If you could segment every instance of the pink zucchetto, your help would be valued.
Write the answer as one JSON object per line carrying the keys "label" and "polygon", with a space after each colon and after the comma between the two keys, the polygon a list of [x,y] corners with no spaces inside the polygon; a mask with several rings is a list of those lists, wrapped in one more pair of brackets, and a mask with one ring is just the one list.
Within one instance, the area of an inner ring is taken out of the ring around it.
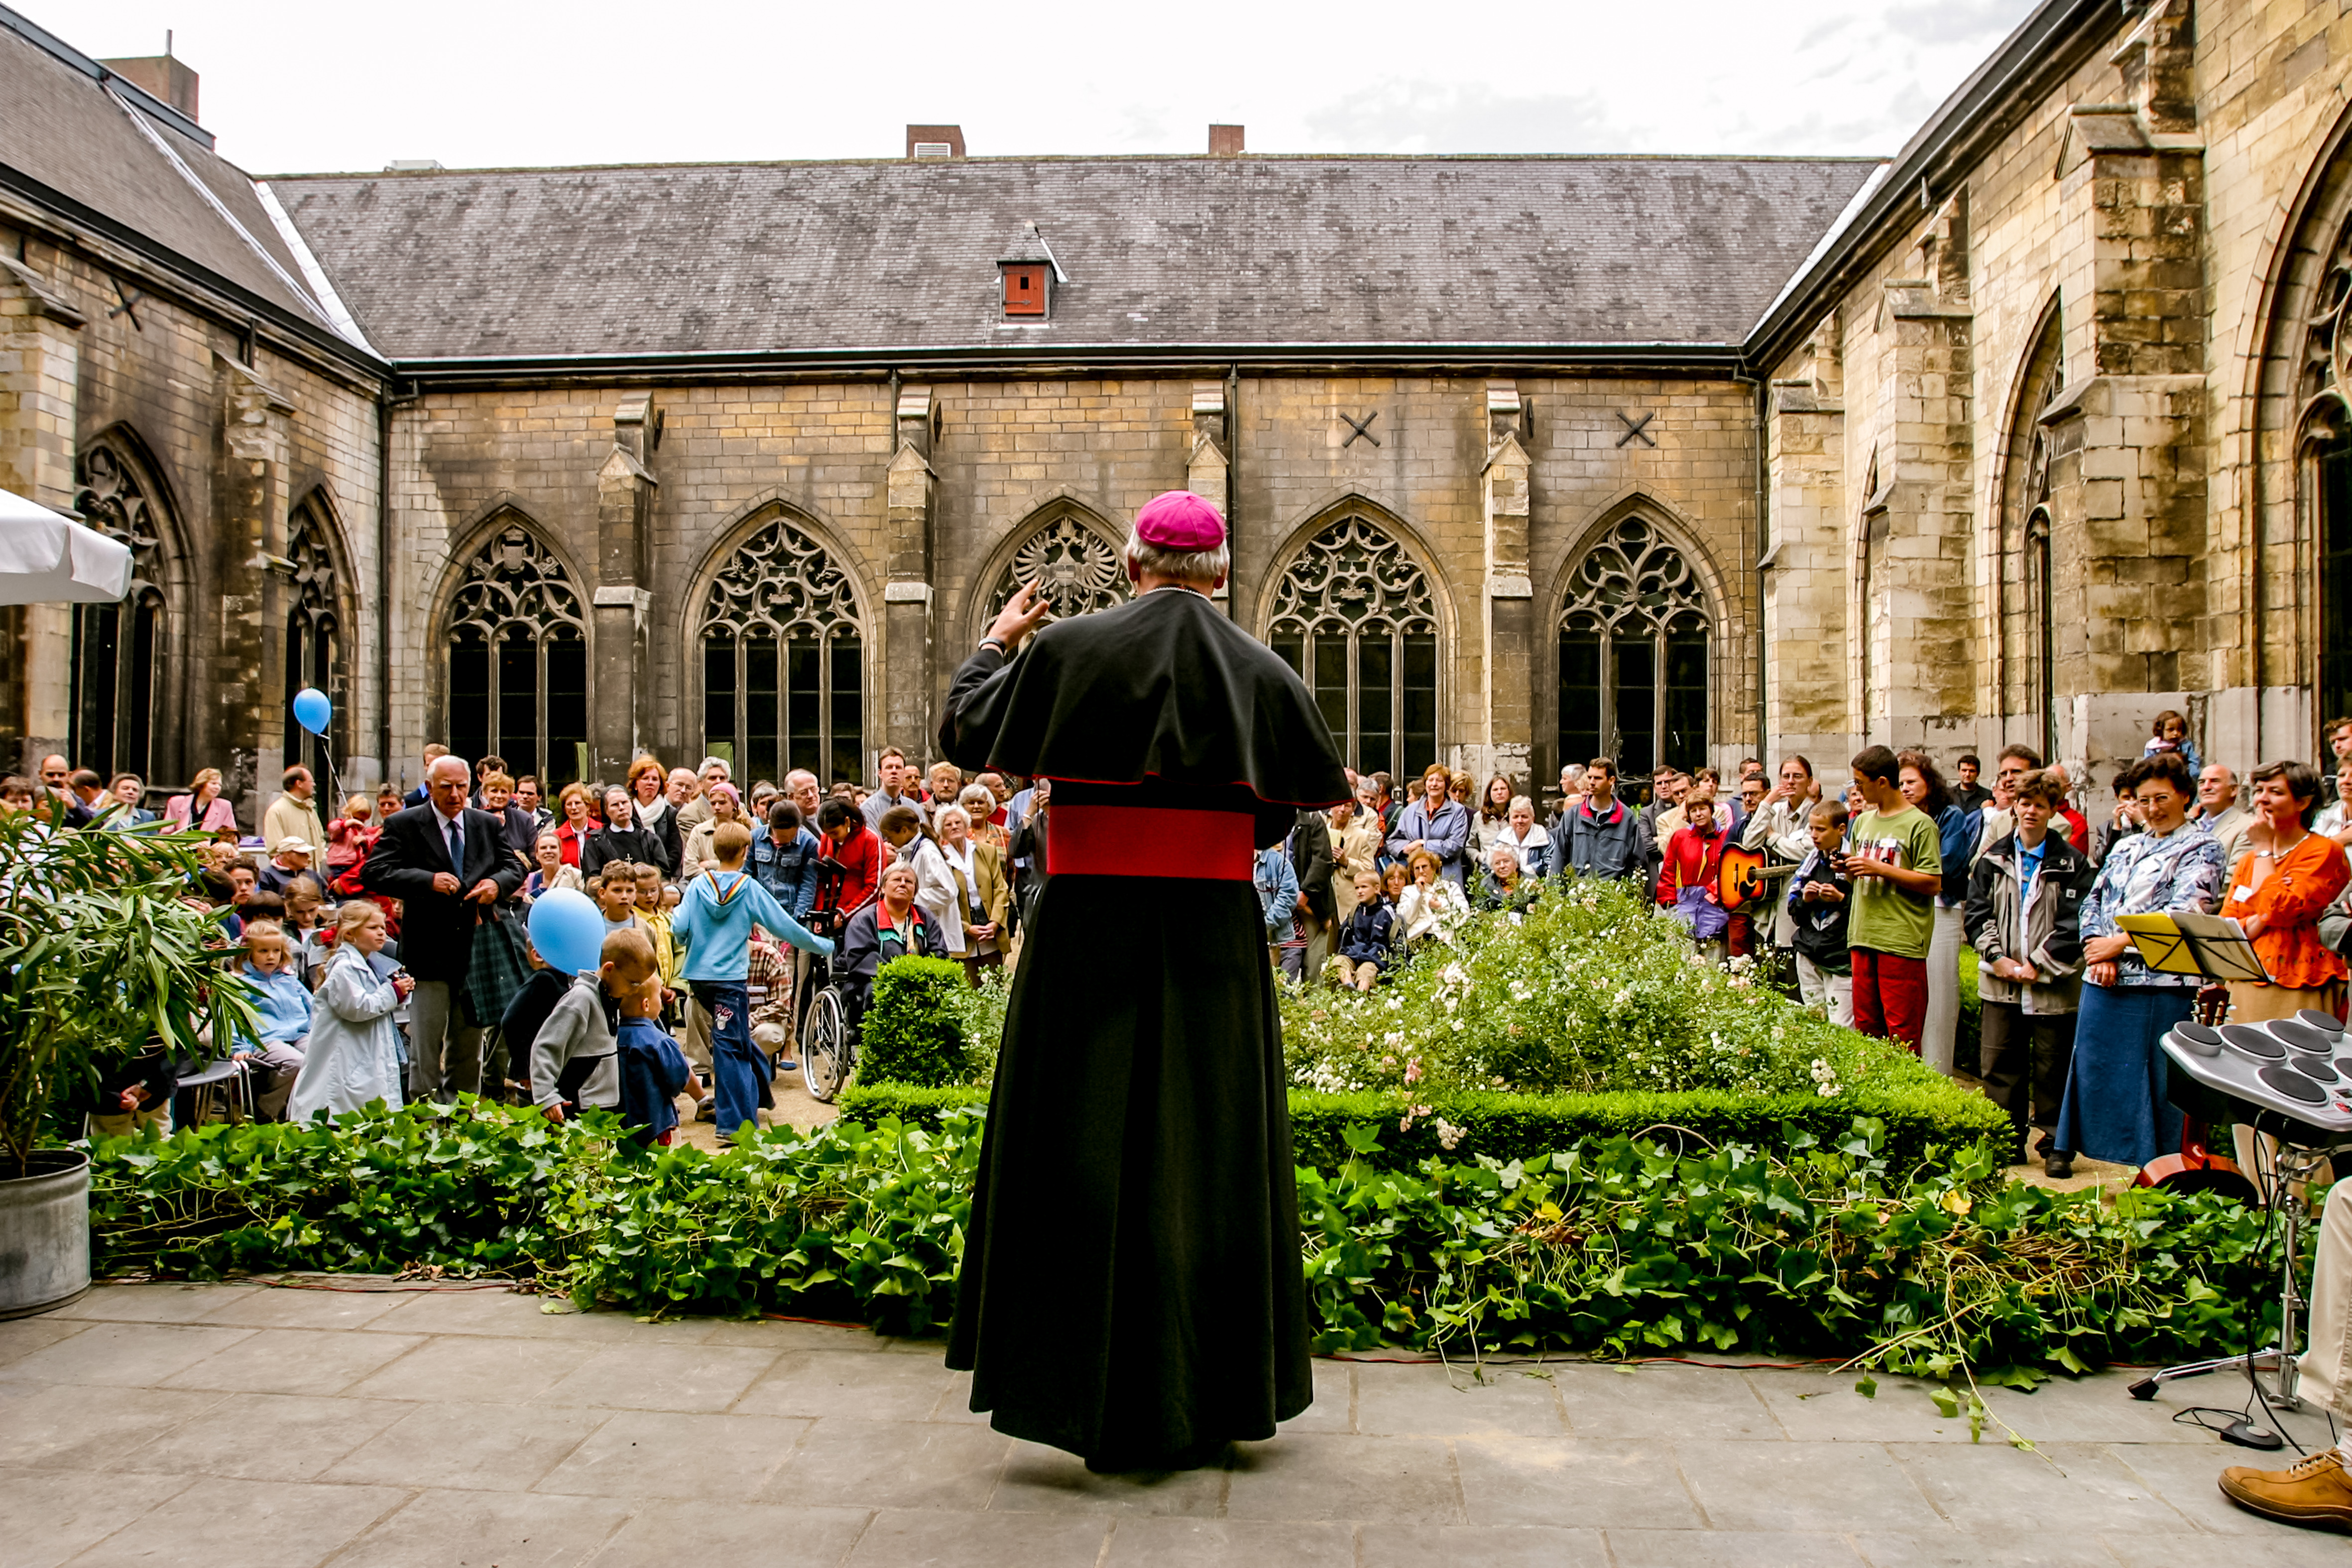
{"label": "pink zucchetto", "polygon": [[1223,544],[1227,531],[1218,510],[1205,498],[1188,490],[1173,490],[1152,499],[1138,512],[1135,522],[1135,536],[1144,543],[1170,552],[1194,552],[1213,550]]}

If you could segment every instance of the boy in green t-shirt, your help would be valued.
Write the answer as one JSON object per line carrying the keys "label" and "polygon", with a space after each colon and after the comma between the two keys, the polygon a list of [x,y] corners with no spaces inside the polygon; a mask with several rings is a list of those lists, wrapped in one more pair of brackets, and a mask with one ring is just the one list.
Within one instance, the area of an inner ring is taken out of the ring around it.
{"label": "boy in green t-shirt", "polygon": [[1854,818],[1838,869],[1853,882],[1847,935],[1853,962],[1853,1026],[1864,1034],[1899,1040],[1919,1054],[1927,999],[1927,957],[1933,934],[1933,900],[1942,888],[1940,836],[1935,821],[1906,802],[1899,791],[1899,765],[1895,753],[1885,746],[1870,746],[1852,759],[1853,776],[1867,808]]}

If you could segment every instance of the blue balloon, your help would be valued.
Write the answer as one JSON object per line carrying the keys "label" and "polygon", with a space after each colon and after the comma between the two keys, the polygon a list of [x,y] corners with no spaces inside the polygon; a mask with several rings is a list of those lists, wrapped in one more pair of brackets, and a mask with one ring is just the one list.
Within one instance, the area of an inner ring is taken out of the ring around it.
{"label": "blue balloon", "polygon": [[604,960],[604,912],[595,907],[595,900],[575,889],[557,889],[541,895],[531,907],[531,943],[547,967],[571,975],[599,969]]}
{"label": "blue balloon", "polygon": [[530,939],[541,960],[555,970],[569,974],[598,971],[601,965],[601,949],[606,931],[604,918],[596,904],[582,891],[560,888],[541,895],[530,907],[528,923]]}
{"label": "blue balloon", "polygon": [[291,706],[296,720],[304,729],[316,735],[324,736],[331,722],[332,710],[331,700],[326,694],[314,688],[304,688],[294,695]]}

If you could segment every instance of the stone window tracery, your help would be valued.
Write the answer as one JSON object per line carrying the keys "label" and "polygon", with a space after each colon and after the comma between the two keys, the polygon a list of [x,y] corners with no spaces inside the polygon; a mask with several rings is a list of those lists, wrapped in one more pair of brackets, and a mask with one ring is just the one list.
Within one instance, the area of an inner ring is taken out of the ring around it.
{"label": "stone window tracery", "polygon": [[1056,618],[1110,608],[1128,600],[1131,591],[1118,548],[1076,516],[1066,512],[1040,527],[1021,544],[992,589],[987,605],[991,619],[1024,584],[1039,582]]}
{"label": "stone window tracery", "polygon": [[1707,762],[1711,619],[1699,581],[1681,552],[1664,541],[1649,520],[1635,514],[1622,521],[1588,551],[1574,573],[1559,625],[1559,735],[1563,763],[1610,756],[1623,775],[1644,774],[1662,763],[1691,769]]}
{"label": "stone window tracery", "polygon": [[777,781],[789,770],[805,767],[825,782],[865,778],[862,623],[853,584],[822,544],[780,515],[732,552],[706,594],[696,633],[703,660],[705,750],[730,761],[739,779]]}
{"label": "stone window tracery", "polygon": [[325,789],[324,769],[329,759],[319,740],[297,723],[291,713],[292,696],[307,686],[327,693],[334,708],[331,733],[336,756],[347,732],[341,641],[340,584],[323,500],[314,494],[291,514],[287,556],[292,563],[291,597],[284,656],[286,763],[310,767]]}
{"label": "stone window tracery", "polygon": [[2045,756],[2057,755],[2058,658],[2055,555],[2050,504],[2053,488],[2053,432],[2041,419],[2065,385],[2062,323],[2053,307],[2029,353],[2021,380],[2015,427],[2011,436],[2004,552],[2014,552],[2014,567],[2004,567],[2003,577],[2012,611],[2004,617],[2007,646],[2017,650],[2028,679],[2011,684],[2003,695],[2005,710],[2028,708],[2039,717],[2041,748]]}
{"label": "stone window tracery", "polygon": [[70,755],[80,764],[108,776],[128,771],[147,779],[155,768],[154,742],[164,685],[163,668],[167,608],[163,587],[163,530],[145,476],[135,457],[110,438],[101,437],[80,458],[76,509],[91,526],[129,546],[132,555],[131,584],[120,603],[74,606]]}
{"label": "stone window tracery", "polygon": [[1267,641],[1305,679],[1348,764],[1360,772],[1386,771],[1398,779],[1411,778],[1437,759],[1438,623],[1429,580],[1397,541],[1370,519],[1350,514],[1318,531],[1275,584]]}
{"label": "stone window tracery", "polygon": [[2297,388],[2302,413],[2303,482],[2311,500],[2315,536],[2317,668],[2315,694],[2322,723],[2352,710],[2352,224],[2344,226],[2326,252],[2305,334]]}
{"label": "stone window tracery", "polygon": [[469,561],[446,613],[450,746],[469,763],[489,754],[501,757],[511,775],[537,774],[546,797],[587,775],[589,732],[586,621],[578,590],[563,565],[531,527],[511,520],[492,532]]}

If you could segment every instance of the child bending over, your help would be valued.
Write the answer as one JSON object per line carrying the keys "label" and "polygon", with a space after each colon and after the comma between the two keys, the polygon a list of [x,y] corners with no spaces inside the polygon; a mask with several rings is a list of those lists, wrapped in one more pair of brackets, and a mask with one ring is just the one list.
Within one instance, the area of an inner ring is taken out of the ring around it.
{"label": "child bending over", "polygon": [[553,1121],[589,1108],[617,1109],[623,1104],[616,1038],[620,1002],[656,976],[651,944],[642,931],[631,926],[604,937],[598,973],[578,974],[537,1032],[530,1049],[530,1082],[535,1101]]}

